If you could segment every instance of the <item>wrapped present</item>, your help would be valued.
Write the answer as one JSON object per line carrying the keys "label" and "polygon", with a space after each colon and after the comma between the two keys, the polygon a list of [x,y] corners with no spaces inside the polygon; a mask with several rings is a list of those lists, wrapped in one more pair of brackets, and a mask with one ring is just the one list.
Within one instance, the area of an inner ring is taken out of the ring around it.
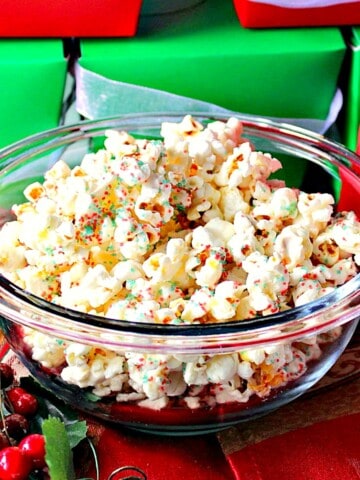
{"label": "wrapped present", "polygon": [[44,0],[19,0],[15,2],[11,0],[2,0],[1,7],[0,37],[74,37],[83,36],[100,37],[119,36],[131,36],[135,34],[141,7],[141,0],[94,0],[90,2],[67,0],[48,1]]}
{"label": "wrapped present", "polygon": [[350,65],[348,78],[347,93],[345,109],[344,128],[344,143],[351,149],[360,153],[360,26],[352,29],[349,41],[349,57]]}
{"label": "wrapped present", "polygon": [[1,106],[0,121],[0,148],[24,137],[43,130],[56,127],[59,123],[65,84],[66,80],[67,64],[63,54],[63,45],[60,39],[28,40],[11,40],[0,41],[0,102]]}
{"label": "wrapped present", "polygon": [[360,0],[234,0],[234,5],[242,26],[252,28],[291,27],[320,26],[329,26],[352,25],[360,24]]}
{"label": "wrapped present", "polygon": [[[336,90],[338,77],[346,48],[341,32],[338,28],[316,29],[297,29],[256,31],[245,29],[240,26],[231,2],[220,3],[215,0],[207,0],[191,9],[169,15],[142,16],[136,37],[129,39],[81,39],[80,66],[108,79],[148,88],[156,89],[216,104],[224,108],[245,113],[285,118],[302,118],[325,119]],[[129,98],[127,111],[131,112],[131,98]]]}

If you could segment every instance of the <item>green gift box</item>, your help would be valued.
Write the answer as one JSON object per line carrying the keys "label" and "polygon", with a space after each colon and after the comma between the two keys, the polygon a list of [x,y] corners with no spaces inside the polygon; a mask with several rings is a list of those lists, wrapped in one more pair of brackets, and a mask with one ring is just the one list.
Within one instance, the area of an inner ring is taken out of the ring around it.
{"label": "green gift box", "polygon": [[207,0],[194,8],[171,15],[141,16],[137,37],[122,39],[93,40],[89,39],[81,40],[81,51],[80,66],[110,79],[156,89],[213,103],[234,111],[253,114],[287,118],[309,118],[322,119],[326,118],[335,90],[346,47],[340,31],[336,28],[249,30],[240,27],[232,2],[219,2],[215,0]]}
{"label": "green gift box", "polygon": [[344,124],[344,142],[351,150],[357,150],[360,154],[360,27],[354,27],[351,32],[351,36],[349,44],[350,57],[349,61],[350,61],[347,90],[347,94]]}
{"label": "green gift box", "polygon": [[67,63],[63,53],[63,44],[60,39],[48,40],[0,40],[0,148],[32,134],[57,126],[59,122],[67,70]]}

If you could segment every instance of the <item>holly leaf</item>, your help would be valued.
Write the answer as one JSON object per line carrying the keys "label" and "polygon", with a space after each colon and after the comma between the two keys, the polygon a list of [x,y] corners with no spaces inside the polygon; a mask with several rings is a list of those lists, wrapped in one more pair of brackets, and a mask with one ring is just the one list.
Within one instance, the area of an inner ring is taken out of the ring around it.
{"label": "holly leaf", "polygon": [[69,440],[70,446],[71,449],[75,448],[82,440],[86,438],[87,432],[87,428],[86,421],[77,421],[77,422],[69,424],[65,426],[66,432]]}
{"label": "holly leaf", "polygon": [[73,462],[73,457],[69,439],[64,423],[59,418],[53,417],[49,417],[43,421],[42,428],[43,434],[45,438],[45,445],[46,453],[45,460],[48,467],[51,480],[76,480]]}

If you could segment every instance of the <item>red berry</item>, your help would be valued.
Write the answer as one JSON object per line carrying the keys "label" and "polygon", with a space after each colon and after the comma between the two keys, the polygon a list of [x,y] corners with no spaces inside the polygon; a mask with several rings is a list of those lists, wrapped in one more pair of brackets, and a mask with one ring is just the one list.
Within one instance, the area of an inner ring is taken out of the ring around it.
{"label": "red berry", "polygon": [[20,450],[30,458],[32,462],[34,469],[41,469],[46,466],[45,457],[45,440],[43,435],[39,434],[30,434],[22,439],[19,445]]}
{"label": "red berry", "polygon": [[0,451],[0,476],[1,480],[26,480],[32,469],[32,463],[30,459],[21,451],[19,447],[13,446],[4,449]]}
{"label": "red berry", "polygon": [[14,379],[14,374],[12,369],[8,364],[1,362],[0,365],[0,389],[4,389],[8,387],[13,383]]}
{"label": "red berry", "polygon": [[7,436],[4,432],[0,432],[0,450],[1,450],[9,446],[10,446],[10,442],[8,437]]}
{"label": "red berry", "polygon": [[12,408],[14,412],[28,417],[34,415],[38,408],[38,402],[35,396],[20,387],[15,387],[7,390],[7,398],[10,403]]}
{"label": "red berry", "polygon": [[27,419],[22,415],[14,413],[16,414],[7,415],[4,419],[4,422],[0,421],[0,427],[6,429],[8,435],[16,440],[20,440],[26,435],[28,434],[29,428],[29,423]]}

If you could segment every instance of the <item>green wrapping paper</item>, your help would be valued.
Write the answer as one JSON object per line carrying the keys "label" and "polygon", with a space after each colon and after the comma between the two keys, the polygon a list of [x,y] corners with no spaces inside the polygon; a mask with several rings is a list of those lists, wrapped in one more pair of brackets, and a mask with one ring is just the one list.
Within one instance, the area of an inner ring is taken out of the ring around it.
{"label": "green wrapping paper", "polygon": [[81,40],[81,66],[110,79],[160,90],[216,104],[224,108],[249,114],[288,118],[311,118],[322,119],[326,117],[335,92],[338,78],[346,47],[339,29],[330,28],[263,30],[246,30],[240,26],[231,2],[219,2],[215,0],[207,0],[192,9],[171,14],[142,16],[137,36],[131,39]]}
{"label": "green wrapping paper", "polygon": [[350,68],[348,78],[348,85],[344,131],[344,142],[350,149],[360,151],[360,27],[355,27],[352,29],[349,48],[350,52]]}
{"label": "green wrapping paper", "polygon": [[62,40],[0,40],[0,47],[0,148],[27,136],[57,126],[59,122],[66,75],[67,64],[63,54]]}

